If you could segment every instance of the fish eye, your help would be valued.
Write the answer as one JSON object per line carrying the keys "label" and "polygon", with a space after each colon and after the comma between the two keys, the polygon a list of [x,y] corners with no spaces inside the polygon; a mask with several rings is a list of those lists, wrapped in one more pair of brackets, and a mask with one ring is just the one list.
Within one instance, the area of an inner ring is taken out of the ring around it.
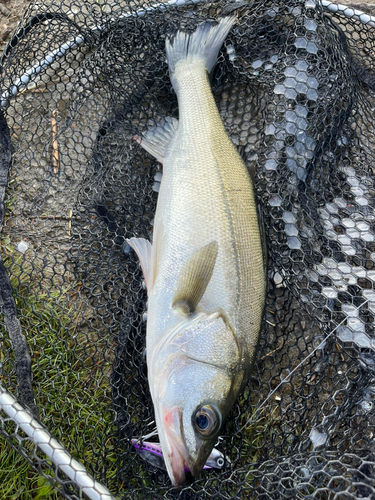
{"label": "fish eye", "polygon": [[194,415],[193,420],[194,425],[197,431],[203,436],[208,436],[214,433],[218,429],[220,422],[216,411],[212,407],[208,406],[205,406],[198,408]]}

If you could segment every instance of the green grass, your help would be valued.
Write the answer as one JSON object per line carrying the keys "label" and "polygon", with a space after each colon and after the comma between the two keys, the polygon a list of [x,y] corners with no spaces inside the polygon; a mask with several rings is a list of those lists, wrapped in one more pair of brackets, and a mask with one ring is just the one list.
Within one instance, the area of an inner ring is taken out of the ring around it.
{"label": "green grass", "polygon": [[[15,252],[9,241],[5,241],[3,247],[6,253],[4,263],[10,273],[18,314],[31,351],[32,360],[33,384],[38,406],[44,410],[42,420],[57,439],[61,441],[76,459],[89,463],[94,462],[105,447],[106,465],[109,469],[107,473],[108,479],[115,474],[115,456],[111,452],[111,441],[106,438],[108,431],[108,423],[113,420],[106,390],[109,384],[110,362],[95,355],[100,339],[93,343],[93,333],[79,334],[77,327],[82,316],[75,300],[77,283],[62,287],[55,284],[50,279],[45,282],[37,278],[38,270],[27,258],[27,253],[23,255]],[[0,498],[25,500],[34,499],[56,500],[63,498],[50,484],[47,480],[31,467],[23,457],[12,447],[0,433]],[[9,387],[9,381],[16,386],[13,364],[13,353],[7,334],[0,324],[0,362],[3,366],[0,380],[5,387]],[[29,457],[32,444],[27,439],[23,444]],[[98,409],[98,402],[103,403]],[[51,473],[47,466],[46,472]]]}
{"label": "green grass", "polygon": [[14,449],[10,447],[9,443],[0,435],[0,498],[10,500],[26,500],[30,499],[39,500],[59,500],[63,498],[47,480],[32,469],[28,462]]}
{"label": "green grass", "polygon": [[[43,408],[43,421],[56,439],[66,446],[73,457],[83,463],[94,464],[100,454],[106,455],[101,464],[105,463],[106,477],[113,485],[116,472],[116,457],[112,442],[109,424],[114,420],[107,392],[109,386],[109,376],[112,366],[110,356],[104,357],[106,339],[100,339],[96,332],[80,333],[79,323],[82,317],[77,298],[80,284],[76,282],[60,286],[51,279],[45,280],[39,278],[40,271],[32,260],[30,250],[23,255],[18,253],[8,241],[4,241],[5,257],[4,262],[9,271],[20,320],[31,350],[34,388],[39,408]],[[0,499],[43,500],[61,500],[63,496],[18,453],[0,434]],[[244,410],[238,423],[245,426],[242,432],[241,456],[238,465],[245,467],[262,460],[264,447],[271,438],[273,425],[281,418],[278,409],[263,408],[255,423],[246,424],[254,410],[248,409],[249,387],[240,398],[240,405]],[[3,365],[3,373],[10,374],[10,378],[0,375],[0,381],[9,388],[9,380],[16,386],[16,381],[12,365],[13,353],[6,333],[0,325],[0,361]],[[150,477],[139,461],[135,461],[131,467],[136,476],[128,482],[139,488],[141,479],[144,488],[151,487]],[[23,444],[28,451],[28,457],[32,456],[32,444],[26,440]],[[236,432],[234,424],[228,423],[228,435]],[[52,475],[51,470],[46,466],[45,472]]]}

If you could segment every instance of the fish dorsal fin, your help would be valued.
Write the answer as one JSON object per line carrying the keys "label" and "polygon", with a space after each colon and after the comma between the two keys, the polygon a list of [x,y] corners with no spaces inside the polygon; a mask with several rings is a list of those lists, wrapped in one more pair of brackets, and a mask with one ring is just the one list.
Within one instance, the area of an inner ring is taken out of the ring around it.
{"label": "fish dorsal fin", "polygon": [[[241,145],[237,146],[237,151],[245,165],[247,165],[248,156],[248,152],[246,152],[245,146]],[[250,172],[250,176],[253,182],[254,182],[254,179]]]}
{"label": "fish dorsal fin", "polygon": [[267,247],[267,243],[266,232],[264,222],[263,213],[260,205],[258,203],[257,206],[258,222],[259,228],[263,258],[263,262],[265,274],[267,277],[267,262],[268,258]]}
{"label": "fish dorsal fin", "polygon": [[150,242],[144,238],[139,238],[133,237],[126,240],[129,245],[136,253],[138,257],[142,270],[146,286],[148,291],[152,288],[154,279],[153,273],[152,256],[152,246]]}
{"label": "fish dorsal fin", "polygon": [[173,298],[172,307],[181,309],[187,314],[192,314],[195,310],[205,291],[212,276],[218,252],[218,245],[216,241],[213,241],[208,244],[195,251],[183,268],[177,286],[176,291]]}

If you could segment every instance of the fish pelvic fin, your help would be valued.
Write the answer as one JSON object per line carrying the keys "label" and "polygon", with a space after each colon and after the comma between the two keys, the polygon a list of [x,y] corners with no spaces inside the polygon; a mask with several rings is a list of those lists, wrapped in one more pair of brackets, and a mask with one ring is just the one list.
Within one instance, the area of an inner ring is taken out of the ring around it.
{"label": "fish pelvic fin", "polygon": [[195,310],[205,291],[211,279],[218,254],[218,245],[216,241],[213,241],[208,244],[195,251],[183,268],[179,278],[172,302],[172,307],[181,309],[185,314],[192,314]]}
{"label": "fish pelvic fin", "polygon": [[191,34],[180,31],[173,37],[166,40],[166,52],[170,71],[172,75],[178,62],[184,60],[203,59],[209,74],[216,63],[219,51],[236,18],[232,16],[220,19],[217,25],[212,25],[209,21],[198,25],[196,31]]}
{"label": "fish pelvic fin", "polygon": [[161,163],[163,162],[167,149],[175,134],[178,128],[178,120],[171,117],[164,118],[158,125],[150,127],[147,131],[143,133],[141,137],[135,135],[135,138],[141,146]]}
{"label": "fish pelvic fin", "polygon": [[158,266],[158,259],[160,254],[164,231],[163,222],[159,220],[157,224],[154,228],[154,234],[153,243],[151,244],[147,239],[134,237],[126,240],[129,245],[137,254],[143,274],[148,294],[152,290],[156,277]]}
{"label": "fish pelvic fin", "polygon": [[142,270],[147,290],[149,291],[152,288],[154,279],[153,265],[152,246],[150,242],[144,238],[139,238],[133,237],[126,240],[129,245],[136,253],[138,257]]}

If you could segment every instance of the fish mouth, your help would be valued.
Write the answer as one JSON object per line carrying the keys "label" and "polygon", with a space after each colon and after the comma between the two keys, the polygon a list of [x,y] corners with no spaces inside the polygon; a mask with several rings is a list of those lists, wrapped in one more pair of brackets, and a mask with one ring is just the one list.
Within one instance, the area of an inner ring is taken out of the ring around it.
{"label": "fish mouth", "polygon": [[189,469],[184,457],[180,454],[178,450],[173,450],[169,457],[169,465],[166,460],[167,469],[172,483],[172,484],[177,487],[186,485],[186,479],[185,472]]}
{"label": "fish mouth", "polygon": [[165,464],[173,486],[182,486],[186,484],[185,472],[191,471],[195,468],[188,454],[184,441],[182,421],[182,414],[179,408],[174,408],[170,411],[166,411],[162,408],[161,415],[163,424],[162,428],[164,432],[159,432],[159,438],[161,443]]}

